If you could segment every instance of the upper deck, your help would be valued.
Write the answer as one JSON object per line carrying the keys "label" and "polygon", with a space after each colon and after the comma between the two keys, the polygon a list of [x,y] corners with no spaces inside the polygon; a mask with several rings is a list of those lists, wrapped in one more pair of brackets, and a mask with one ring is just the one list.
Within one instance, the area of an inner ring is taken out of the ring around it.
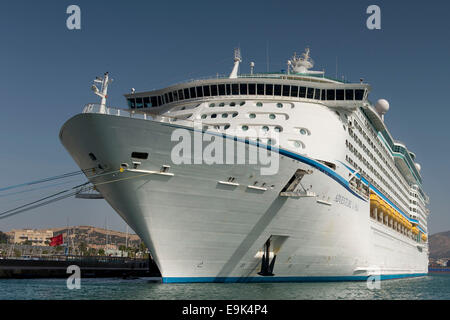
{"label": "upper deck", "polygon": [[235,78],[220,77],[189,81],[162,89],[150,91],[126,94],[129,109],[141,109],[158,108],[181,102],[187,102],[199,100],[210,100],[216,97],[231,98],[239,96],[243,99],[267,98],[288,99],[296,100],[301,99],[315,100],[328,105],[357,106],[366,99],[370,88],[369,84],[359,83],[347,83],[316,75],[302,74],[272,73],[264,73],[260,74],[252,74],[240,75]]}

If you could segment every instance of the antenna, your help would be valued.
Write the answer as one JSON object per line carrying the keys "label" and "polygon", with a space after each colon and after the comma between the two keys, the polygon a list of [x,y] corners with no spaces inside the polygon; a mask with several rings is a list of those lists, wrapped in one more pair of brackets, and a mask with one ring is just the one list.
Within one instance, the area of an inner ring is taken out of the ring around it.
{"label": "antenna", "polygon": [[251,63],[250,61],[250,74],[253,75],[254,71],[255,62],[254,64],[253,60]]}
{"label": "antenna", "polygon": [[336,73],[335,78],[338,79],[338,58],[336,55]]}

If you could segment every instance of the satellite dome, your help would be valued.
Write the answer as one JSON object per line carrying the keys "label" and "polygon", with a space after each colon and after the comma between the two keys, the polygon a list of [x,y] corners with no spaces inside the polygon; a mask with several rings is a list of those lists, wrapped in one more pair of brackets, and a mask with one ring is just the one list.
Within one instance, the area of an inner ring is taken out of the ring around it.
{"label": "satellite dome", "polygon": [[378,114],[383,115],[387,113],[388,110],[389,112],[389,103],[388,101],[384,99],[379,99],[381,100],[378,100],[375,106],[375,108]]}
{"label": "satellite dome", "polygon": [[421,169],[421,165],[419,163],[415,163],[416,170],[417,169],[420,173]]}

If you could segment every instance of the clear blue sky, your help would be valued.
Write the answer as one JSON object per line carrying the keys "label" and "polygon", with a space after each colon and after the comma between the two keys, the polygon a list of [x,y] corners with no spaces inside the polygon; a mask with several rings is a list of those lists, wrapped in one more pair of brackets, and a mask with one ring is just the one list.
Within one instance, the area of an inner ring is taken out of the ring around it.
{"label": "clear blue sky", "polygon": [[[0,173],[0,187],[76,170],[76,165],[59,142],[58,131],[68,118],[82,111],[84,103],[98,101],[89,88],[94,77],[108,70],[115,80],[109,91],[109,105],[125,106],[124,94],[134,87],[137,91],[163,87],[186,79],[231,72],[233,47],[240,46],[243,57],[242,71],[248,71],[249,61],[256,61],[256,71],[266,71],[266,47],[268,42],[271,72],[286,68],[285,64],[294,51],[301,52],[309,45],[318,70],[325,69],[329,76],[335,76],[337,58],[339,75],[353,81],[363,78],[373,86],[370,100],[385,98],[392,103],[386,121],[394,137],[405,142],[421,164],[426,192],[430,195],[432,215],[429,225],[432,233],[450,229],[448,207],[450,172],[448,168],[450,108],[448,103],[450,62],[449,19],[450,5],[447,1],[313,1],[64,1],[15,1],[0,2]],[[71,199],[0,221],[0,230],[6,231],[16,227],[45,228],[70,224],[104,226],[125,231],[123,220],[102,200],[92,201]],[[382,30],[372,32],[366,28],[366,7],[374,3],[381,7]],[[74,3],[81,7],[81,31],[69,31],[66,27],[66,7]],[[28,193],[0,199],[0,211],[22,203],[26,196],[32,199],[40,194]]]}

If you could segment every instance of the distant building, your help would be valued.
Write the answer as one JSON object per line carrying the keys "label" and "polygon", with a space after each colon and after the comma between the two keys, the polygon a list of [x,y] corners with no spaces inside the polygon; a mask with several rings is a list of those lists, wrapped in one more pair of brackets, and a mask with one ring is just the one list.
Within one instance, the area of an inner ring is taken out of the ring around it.
{"label": "distant building", "polygon": [[53,236],[53,231],[51,230],[19,229],[14,229],[7,233],[13,243],[17,244],[21,244],[27,241],[31,242],[32,245],[39,246],[48,246],[48,243]]}

